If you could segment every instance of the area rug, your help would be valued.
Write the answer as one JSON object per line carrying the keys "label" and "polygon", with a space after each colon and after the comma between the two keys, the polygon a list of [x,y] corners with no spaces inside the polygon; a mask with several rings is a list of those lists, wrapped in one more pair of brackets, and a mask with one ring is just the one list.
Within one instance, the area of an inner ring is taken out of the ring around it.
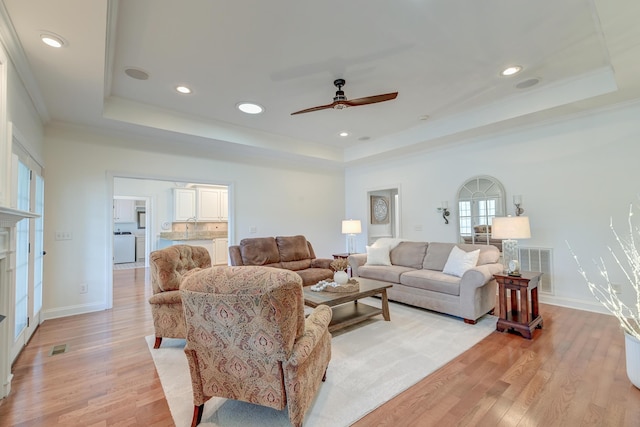
{"label": "area rug", "polygon": [[[333,334],[332,343],[332,356],[327,373],[326,382],[322,384],[315,400],[305,417],[304,427],[348,426],[470,348],[495,330],[497,317],[485,315],[476,325],[467,325],[460,319],[400,304],[390,303],[391,322],[386,322],[379,316]],[[177,339],[163,339],[161,349],[153,349],[154,336],[147,336],[147,341],[176,427],[189,426],[193,415],[192,393],[188,365],[183,350],[186,341]],[[219,398],[212,398],[205,405],[201,426],[213,427],[290,426],[287,410],[279,411],[252,404]],[[368,298],[360,301],[370,305],[380,306],[380,299]]]}

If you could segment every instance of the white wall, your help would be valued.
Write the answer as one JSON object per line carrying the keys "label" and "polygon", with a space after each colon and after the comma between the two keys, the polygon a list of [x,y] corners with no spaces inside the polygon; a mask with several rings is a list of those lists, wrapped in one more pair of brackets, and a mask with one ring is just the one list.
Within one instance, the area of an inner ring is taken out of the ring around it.
{"label": "white wall", "polygon": [[[48,254],[45,258],[45,277],[44,314],[46,319],[105,308],[108,304],[111,272],[110,254],[112,217],[113,176],[143,177],[188,182],[214,182],[230,185],[230,209],[236,227],[231,232],[236,242],[245,237],[304,234],[313,245],[318,257],[327,257],[344,247],[344,238],[341,233],[341,223],[344,213],[344,178],[342,172],[316,170],[306,171],[248,165],[206,159],[139,151],[121,147],[125,145],[135,146],[135,142],[109,137],[95,132],[68,128],[50,127],[45,136],[45,155],[47,166],[45,211],[45,245]],[[54,231],[70,231],[73,238],[67,241],[54,241]],[[80,283],[88,283],[88,293],[79,294]],[[251,227],[255,227],[256,233],[250,234]]]}
{"label": "white wall", "polygon": [[[493,137],[474,140],[454,148],[421,153],[380,164],[347,168],[346,174],[346,213],[350,217],[363,219],[363,228],[367,223],[367,190],[399,186],[401,190],[402,236],[411,240],[455,242],[457,237],[457,212],[455,200],[458,189],[467,179],[479,175],[490,175],[502,182],[507,193],[507,212],[513,214],[512,195],[522,194],[525,215],[530,216],[532,239],[520,242],[521,246],[553,248],[555,296],[541,296],[541,301],[598,311],[604,311],[588,291],[567,248],[568,240],[585,268],[594,273],[592,260],[602,257],[609,261],[607,245],[615,245],[608,222],[612,216],[619,232],[625,232],[629,202],[639,203],[640,171],[638,164],[640,157],[640,104],[627,106]],[[446,225],[436,210],[445,199],[451,208],[450,224]],[[625,280],[611,260],[610,264],[613,280],[623,284]],[[364,249],[366,233],[364,229],[358,243]],[[624,297],[630,299],[632,295],[628,286]]]}

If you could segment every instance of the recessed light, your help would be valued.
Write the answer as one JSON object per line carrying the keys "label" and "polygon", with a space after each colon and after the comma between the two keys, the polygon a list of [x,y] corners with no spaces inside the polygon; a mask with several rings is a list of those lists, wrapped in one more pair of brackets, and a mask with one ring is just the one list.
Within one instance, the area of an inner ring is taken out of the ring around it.
{"label": "recessed light", "polygon": [[510,66],[501,71],[500,75],[503,76],[511,76],[516,74],[522,71],[523,67],[518,65],[513,65],[515,66]]}
{"label": "recessed light", "polygon": [[43,42],[49,46],[52,47],[56,48],[60,48],[66,45],[66,44],[65,40],[61,37],[57,35],[50,33],[42,33],[40,36],[42,42]]}
{"label": "recessed light", "polygon": [[345,131],[342,132],[341,133],[340,131],[339,136],[344,137],[350,136],[349,135],[349,133]]}
{"label": "recessed light", "polygon": [[192,91],[189,87],[182,85],[180,85],[175,88],[176,90],[177,91],[182,94],[191,94],[192,92]]}
{"label": "recessed light", "polygon": [[238,104],[237,103],[237,108],[241,111],[247,114],[259,114],[263,112],[264,108],[263,107],[259,105],[254,103],[243,102]]}
{"label": "recessed light", "polygon": [[420,116],[419,119],[419,120],[424,121],[429,120],[430,116],[425,114],[425,115]]}

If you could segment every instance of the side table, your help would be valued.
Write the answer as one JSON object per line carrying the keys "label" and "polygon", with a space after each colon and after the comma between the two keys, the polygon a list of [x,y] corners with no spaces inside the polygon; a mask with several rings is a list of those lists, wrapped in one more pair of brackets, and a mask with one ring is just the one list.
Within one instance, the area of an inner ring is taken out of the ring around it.
{"label": "side table", "polygon": [[520,333],[525,338],[532,339],[534,328],[542,328],[543,324],[543,320],[539,313],[538,302],[538,284],[542,273],[536,272],[521,272],[521,276],[510,276],[506,274],[495,274],[494,277],[498,284],[499,290],[500,317],[497,323],[496,329],[501,332],[508,330],[514,330]]}

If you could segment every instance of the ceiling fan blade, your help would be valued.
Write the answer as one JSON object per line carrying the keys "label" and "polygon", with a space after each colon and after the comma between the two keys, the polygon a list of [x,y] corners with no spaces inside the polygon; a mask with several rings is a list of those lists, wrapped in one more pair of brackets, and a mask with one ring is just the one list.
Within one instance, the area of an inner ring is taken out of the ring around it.
{"label": "ceiling fan blade", "polygon": [[372,96],[355,99],[351,100],[343,101],[343,103],[349,106],[357,106],[370,104],[392,100],[396,98],[399,92],[393,92],[395,93],[390,93]]}
{"label": "ceiling fan blade", "polygon": [[334,103],[320,106],[318,106],[302,110],[291,113],[291,115],[294,115],[306,113],[316,111],[333,108],[335,104],[337,104],[335,101]]}

